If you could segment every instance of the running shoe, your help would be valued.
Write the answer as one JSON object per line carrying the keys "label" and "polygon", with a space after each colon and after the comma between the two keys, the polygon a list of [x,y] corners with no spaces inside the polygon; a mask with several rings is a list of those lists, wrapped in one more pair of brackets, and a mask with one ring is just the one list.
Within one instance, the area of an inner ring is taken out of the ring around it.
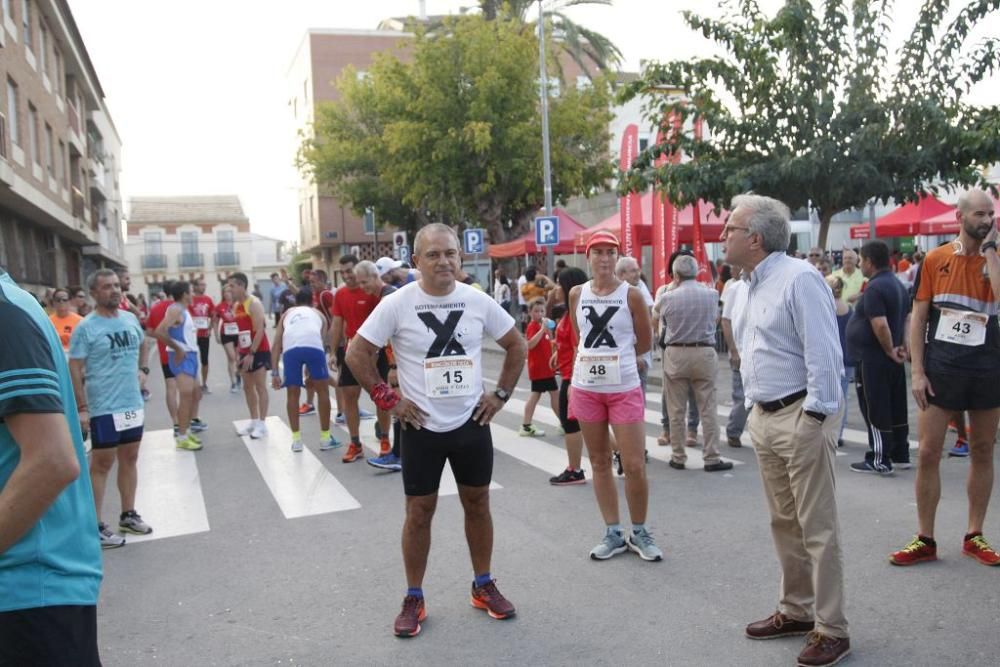
{"label": "running shoe", "polygon": [[[251,433],[255,424],[254,420],[250,420],[240,427],[237,427],[236,431],[239,436],[249,436]],[[175,433],[176,436],[176,430]]]}
{"label": "running shoe", "polygon": [[120,515],[119,527],[122,532],[127,532],[140,535],[146,535],[152,533],[153,529],[143,521],[140,515],[135,510],[129,510]]}
{"label": "running shoe", "polygon": [[533,424],[529,424],[526,428],[523,424],[517,434],[522,437],[541,437],[545,436],[545,432],[536,428]]}
{"label": "running shoe", "polygon": [[401,471],[401,459],[390,452],[387,454],[377,457],[368,458],[366,462],[371,466],[381,469],[396,472]]}
{"label": "running shoe", "polygon": [[424,598],[408,595],[404,598],[401,611],[395,619],[394,628],[394,634],[399,637],[412,637],[417,635],[421,632],[421,627],[420,623],[427,618]]}
{"label": "running shoe", "polygon": [[367,410],[363,408],[359,408],[359,418],[363,420],[368,420],[376,418],[376,414]]}
{"label": "running shoe", "polygon": [[250,433],[250,437],[254,439],[259,439],[267,437],[267,429],[265,423],[261,420],[256,423],[253,427]]}
{"label": "running shoe", "polygon": [[866,474],[876,474],[884,476],[891,476],[893,473],[893,469],[886,466],[885,465],[877,466],[866,460],[861,462],[853,463],[849,466],[850,470],[854,472]]}
{"label": "running shoe", "polygon": [[207,395],[212,393],[207,384],[205,384],[201,386],[202,393]]}
{"label": "running shoe", "polygon": [[338,413],[335,417],[334,422],[339,425],[344,425],[346,422],[344,415],[342,413]]}
{"label": "running shoe", "polygon": [[485,610],[493,618],[502,620],[513,617],[516,613],[514,605],[507,600],[498,590],[493,579],[477,588],[473,583],[471,594],[471,603],[474,608]]}
{"label": "running shoe", "polygon": [[913,466],[910,461],[893,461],[893,468],[897,470],[910,470]]}
{"label": "running shoe", "polygon": [[175,438],[178,437],[180,432],[178,424],[174,424],[173,427],[173,434]]}
{"label": "running shoe", "polygon": [[189,439],[199,445],[203,444],[203,442],[200,437],[199,437],[192,432],[189,432],[188,437]]}
{"label": "running shoe", "polygon": [[966,556],[970,557],[987,566],[1000,566],[1000,554],[990,546],[980,533],[968,539],[964,540],[962,552]]}
{"label": "running shoe", "polygon": [[551,477],[549,480],[550,484],[559,486],[586,484],[585,472],[582,469],[577,471],[570,468],[568,468],[557,476]]}
{"label": "running shoe", "polygon": [[109,549],[121,547],[125,545],[126,541],[123,536],[111,532],[107,525],[105,523],[101,522],[98,527],[98,533],[102,549]]}
{"label": "running shoe", "polygon": [[314,405],[307,403],[303,403],[299,408],[299,415],[301,416],[312,415],[316,413]]}
{"label": "running shoe", "polygon": [[969,457],[969,443],[965,440],[959,439],[948,453],[948,457]]}
{"label": "running shoe", "polygon": [[176,448],[191,451],[196,451],[201,450],[203,446],[200,441],[195,440],[193,435],[189,434],[186,438],[178,438],[176,441]]}
{"label": "running shoe", "polygon": [[364,457],[364,453],[363,448],[360,444],[352,442],[342,458],[342,463],[350,463]]}
{"label": "running shoe", "polygon": [[297,453],[303,451],[303,444],[300,439],[292,440],[291,447],[291,451]]}
{"label": "running shoe", "polygon": [[601,542],[591,550],[590,555],[591,559],[596,560],[606,560],[618,554],[625,552],[628,548],[627,541],[621,532],[609,528]]}
{"label": "running shoe", "polygon": [[230,389],[230,393],[233,394],[239,393],[240,389],[237,383],[233,382],[231,385]]}
{"label": "running shoe", "polygon": [[380,439],[380,450],[379,455],[384,456],[391,453],[392,447],[387,437]]}
{"label": "running shoe", "polygon": [[925,542],[918,536],[902,549],[891,554],[889,560],[891,564],[901,566],[907,566],[927,561],[933,561],[937,560],[936,551],[936,547]]}
{"label": "running shoe", "polygon": [[199,418],[193,418],[191,421],[191,425],[190,427],[193,432],[198,433],[203,432],[208,429],[207,423],[203,421]]}
{"label": "running shoe", "polygon": [[338,448],[344,444],[331,435],[328,439],[320,441],[319,449],[322,451],[326,451]]}
{"label": "running shoe", "polygon": [[628,548],[637,554],[644,560],[653,562],[662,560],[662,550],[656,546],[655,542],[650,534],[644,527],[640,529],[631,531],[626,540]]}

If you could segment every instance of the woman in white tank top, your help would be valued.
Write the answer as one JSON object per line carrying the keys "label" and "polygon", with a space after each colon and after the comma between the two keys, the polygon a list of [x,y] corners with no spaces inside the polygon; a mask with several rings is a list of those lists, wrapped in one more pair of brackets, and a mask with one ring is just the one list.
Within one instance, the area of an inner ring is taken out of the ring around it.
{"label": "woman in white tank top", "polygon": [[[631,548],[644,560],[657,561],[662,560],[662,553],[645,527],[648,498],[648,483],[645,472],[645,437],[644,426],[645,398],[640,385],[638,365],[641,355],[650,349],[652,335],[648,309],[640,291],[615,276],[614,270],[618,257],[619,242],[613,234],[601,231],[592,235],[586,250],[592,277],[591,281],[572,289],[568,311],[579,338],[570,399],[570,411],[579,421],[593,469],[594,492],[606,527],[604,538],[591,552],[592,559],[604,560]],[[619,521],[618,497],[611,466],[612,445],[608,427],[613,431],[625,474],[625,491],[632,527],[631,531],[624,531]]]}

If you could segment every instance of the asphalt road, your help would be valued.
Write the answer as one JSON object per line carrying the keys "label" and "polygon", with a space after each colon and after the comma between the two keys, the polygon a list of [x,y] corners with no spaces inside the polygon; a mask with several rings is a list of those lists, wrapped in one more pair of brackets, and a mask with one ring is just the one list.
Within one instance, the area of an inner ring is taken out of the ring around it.
{"label": "asphalt road", "polygon": [[[604,531],[590,485],[558,488],[546,483],[563,444],[541,408],[537,420],[550,434],[540,439],[518,438],[519,402],[527,398],[527,378],[492,429],[497,449],[492,504],[496,538],[492,574],[519,611],[515,620],[497,621],[468,605],[471,572],[458,499],[453,495],[440,498],[425,589],[429,617],[419,637],[401,641],[390,630],[405,590],[399,543],[404,501],[399,477],[359,463],[341,464],[341,450],[318,452],[316,416],[302,418],[308,453],[292,457],[277,425],[271,429],[272,442],[247,445],[234,433],[233,421],[247,418],[241,395],[229,394],[221,350],[213,345],[210,395],[203,401],[202,416],[210,424],[201,453],[175,452],[170,441],[159,373],[154,370],[142,464],[139,512],[157,529],[153,539],[105,552],[105,577],[99,609],[99,642],[105,665],[469,665],[793,665],[801,639],[755,642],[743,638],[744,624],[771,614],[776,603],[779,575],[753,450],[723,448],[723,455],[738,463],[730,473],[706,473],[695,466],[677,471],[666,466],[664,448],[651,452],[649,528],[666,554],[662,563],[647,563],[628,553],[602,563],[587,558]],[[903,569],[889,566],[886,554],[904,545],[916,529],[911,470],[887,479],[849,473],[848,464],[861,458],[866,446],[851,437],[836,462],[853,654],[847,665],[1000,665],[1000,568],[988,568],[960,555],[966,510],[964,487],[968,459],[948,459],[942,464],[943,492],[938,515],[939,562]],[[985,535],[1000,543],[1000,515],[994,507]],[[117,515],[117,495],[109,484],[104,519]],[[501,357],[486,354],[485,377],[496,378]],[[284,394],[272,392],[271,415],[283,414]],[[849,428],[862,429],[852,395]],[[651,387],[647,406],[658,412],[659,392]],[[729,388],[728,369],[720,369],[720,388]],[[659,427],[649,422],[646,435],[655,439]]]}

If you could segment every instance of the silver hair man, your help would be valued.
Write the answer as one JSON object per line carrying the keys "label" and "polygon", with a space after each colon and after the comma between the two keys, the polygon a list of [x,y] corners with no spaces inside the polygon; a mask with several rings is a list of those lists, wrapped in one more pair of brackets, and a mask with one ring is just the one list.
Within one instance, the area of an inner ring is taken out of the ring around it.
{"label": "silver hair man", "polygon": [[752,194],[744,194],[733,197],[730,207],[731,211],[741,208],[749,213],[747,224],[752,234],[760,235],[762,248],[768,252],[787,251],[790,241],[791,232],[790,227],[790,210],[784,203],[769,197]]}
{"label": "silver hair man", "polygon": [[372,261],[364,260],[356,264],[354,268],[354,273],[359,276],[367,276],[375,278],[380,278],[379,273],[376,266]]}
{"label": "silver hair man", "polygon": [[697,276],[698,270],[697,260],[693,256],[687,255],[679,255],[674,261],[672,267],[672,271],[679,281],[684,281],[693,279]]}

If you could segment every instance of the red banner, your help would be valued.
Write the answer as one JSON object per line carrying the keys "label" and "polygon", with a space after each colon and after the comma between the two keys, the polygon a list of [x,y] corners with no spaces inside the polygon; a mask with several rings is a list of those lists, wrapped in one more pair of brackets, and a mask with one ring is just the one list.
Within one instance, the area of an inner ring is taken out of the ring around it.
{"label": "red banner", "polygon": [[[622,255],[634,257],[641,266],[641,249],[637,241],[637,228],[641,223],[641,215],[640,194],[636,192],[630,192],[620,198],[621,231],[620,236]],[[619,167],[622,172],[629,171],[638,151],[638,126],[630,123],[626,128],[622,138]]]}
{"label": "red banner", "polygon": [[[670,256],[679,246],[679,210],[661,193],[655,193],[653,199],[653,210],[660,209],[660,220],[658,226],[654,217],[653,242],[654,272],[654,290],[671,281],[671,275],[672,267],[668,266]],[[666,117],[663,127],[670,127],[670,136],[665,138],[661,129],[656,142],[671,141],[681,132],[681,118],[672,112]],[[657,161],[657,166],[661,166],[669,161],[676,165],[680,160],[680,154],[675,154],[669,157],[663,154]],[[662,259],[662,273],[656,270],[656,259]]]}
{"label": "red banner", "polygon": [[[652,261],[653,267],[652,282],[654,294],[663,285],[669,282],[669,269],[667,265],[669,255],[666,251],[666,230],[664,222],[666,213],[662,194],[654,188],[652,199]],[[657,134],[656,141],[657,145],[662,144],[665,138],[661,129]],[[666,157],[662,155],[655,162],[656,167],[662,166],[666,161]]]}
{"label": "red banner", "polygon": [[[692,206],[692,231],[694,255],[698,262],[699,268],[697,279],[701,282],[710,285],[714,284],[702,232],[702,220],[700,206],[700,199],[696,199]],[[703,120],[697,116],[694,121],[694,138],[698,140],[702,139],[703,125]]]}

